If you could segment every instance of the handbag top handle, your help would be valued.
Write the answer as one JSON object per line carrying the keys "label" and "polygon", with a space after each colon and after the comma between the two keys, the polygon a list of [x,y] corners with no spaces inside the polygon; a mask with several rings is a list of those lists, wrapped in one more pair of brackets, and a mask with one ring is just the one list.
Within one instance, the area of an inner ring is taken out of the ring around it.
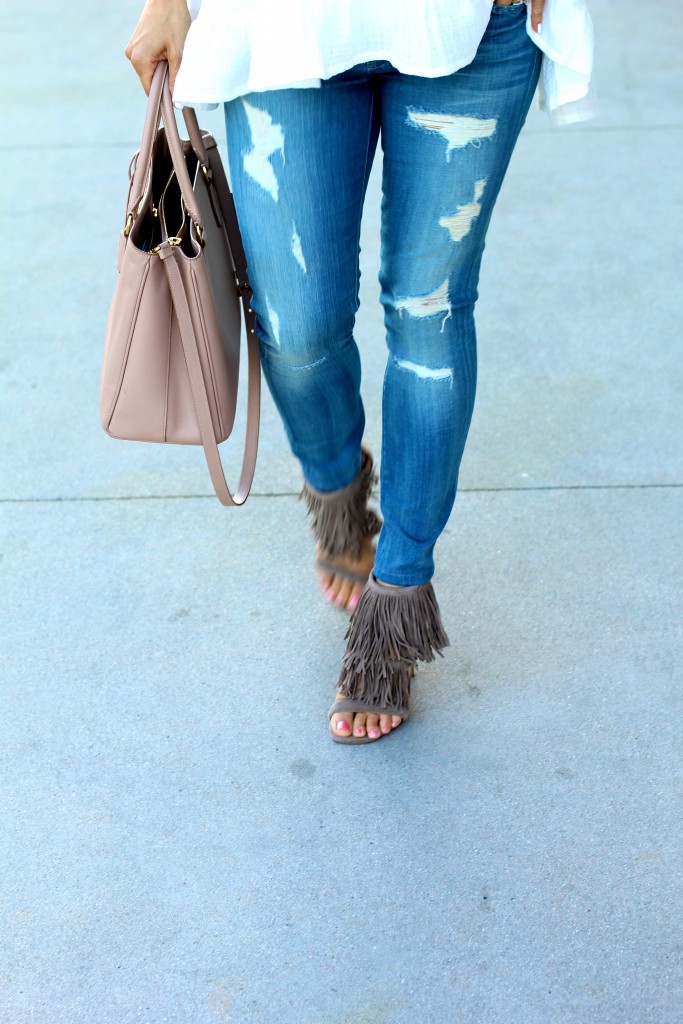
{"label": "handbag top handle", "polygon": [[[163,120],[171,158],[185,206],[194,225],[198,237],[201,241],[203,234],[201,219],[184,155],[182,142],[178,130],[168,82],[168,65],[166,61],[159,61],[153,76],[146,113],[141,144],[137,159],[129,198],[124,235],[128,236],[138,213],[151,170],[152,148],[159,124]],[[206,174],[208,171],[208,158],[194,110],[186,107],[183,113],[192,146]]]}

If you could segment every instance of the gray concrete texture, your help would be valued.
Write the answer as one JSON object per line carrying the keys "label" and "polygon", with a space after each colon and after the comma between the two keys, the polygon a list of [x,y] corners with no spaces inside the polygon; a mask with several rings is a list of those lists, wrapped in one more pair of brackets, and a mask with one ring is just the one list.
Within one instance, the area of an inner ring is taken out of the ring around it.
{"label": "gray concrete texture", "polygon": [[[138,3],[80,4],[75,12],[40,0],[4,11],[2,188],[3,198],[0,494],[2,703],[0,1024],[214,1024],[679,1024],[683,1019],[681,844],[681,330],[680,253],[683,145],[683,18],[662,0],[591,3],[598,35],[599,121],[558,131],[534,110],[521,137],[489,234],[479,309],[480,389],[456,510],[438,548],[436,587],[453,647],[417,677],[413,717],[397,734],[370,747],[345,749],[328,741],[325,716],[343,648],[344,616],[320,603],[293,460],[267,396],[255,489],[245,510],[224,511],[212,496],[200,451],[111,441],[98,426],[98,377],[129,160],[138,143],[145,102],[121,53],[138,15]],[[380,180],[375,166],[364,218],[362,308],[358,323],[370,444],[378,451],[383,342],[376,276]],[[219,113],[201,119],[222,136]],[[227,443],[227,464],[236,466],[238,445]]]}

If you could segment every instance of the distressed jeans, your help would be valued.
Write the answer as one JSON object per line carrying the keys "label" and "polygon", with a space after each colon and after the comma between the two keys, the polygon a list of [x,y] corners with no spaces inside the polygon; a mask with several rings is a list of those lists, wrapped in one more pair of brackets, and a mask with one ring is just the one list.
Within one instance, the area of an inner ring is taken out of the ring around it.
{"label": "distressed jeans", "polygon": [[347,485],[359,474],[364,420],[360,390],[361,366],[353,331],[359,300],[359,234],[364,197],[378,137],[384,148],[380,283],[388,352],[382,403],[381,505],[384,522],[376,550],[375,575],[384,582],[406,586],[427,582],[434,575],[433,548],[453,509],[460,463],[473,410],[476,378],[475,300],[486,231],[508,163],[535,90],[541,54],[525,32],[526,5],[492,6],[491,19],[473,62],[454,74],[434,79],[401,74],[385,61],[371,61],[324,81],[320,88],[295,88],[250,94],[225,105],[230,173],[245,246],[266,379],[307,482],[320,491],[334,491]]}

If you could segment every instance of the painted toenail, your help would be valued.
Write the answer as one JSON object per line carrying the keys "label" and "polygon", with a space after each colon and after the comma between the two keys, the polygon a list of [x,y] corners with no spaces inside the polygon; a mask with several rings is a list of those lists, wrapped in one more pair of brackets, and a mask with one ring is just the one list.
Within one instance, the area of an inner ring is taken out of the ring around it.
{"label": "painted toenail", "polygon": [[348,607],[352,610],[356,608],[359,599],[358,595],[354,595],[350,599],[348,603]]}
{"label": "painted toenail", "polygon": [[337,723],[337,729],[340,731],[348,731],[350,727],[348,723],[342,720]]}
{"label": "painted toenail", "polygon": [[363,730],[360,728],[356,728],[355,730],[355,734],[360,736],[363,735]]}
{"label": "painted toenail", "polygon": [[370,737],[375,738],[379,737],[380,734],[378,730],[374,729],[371,729],[369,733]]}

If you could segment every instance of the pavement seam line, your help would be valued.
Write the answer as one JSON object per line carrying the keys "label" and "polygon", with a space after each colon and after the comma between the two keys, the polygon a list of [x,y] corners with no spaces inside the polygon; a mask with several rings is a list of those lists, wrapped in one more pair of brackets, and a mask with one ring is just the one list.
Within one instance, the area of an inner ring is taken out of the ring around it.
{"label": "pavement seam line", "polygon": [[[651,484],[558,485],[518,487],[499,487],[459,488],[459,494],[500,493],[600,491],[611,491],[616,490],[629,491],[663,489],[675,490],[683,488],[683,483],[655,483]],[[216,495],[205,493],[197,494],[99,496],[57,497],[0,498],[0,505],[19,504],[80,503],[146,501],[205,500],[214,500]],[[255,499],[284,498],[299,498],[299,491],[269,492],[251,493],[249,497]]]}

